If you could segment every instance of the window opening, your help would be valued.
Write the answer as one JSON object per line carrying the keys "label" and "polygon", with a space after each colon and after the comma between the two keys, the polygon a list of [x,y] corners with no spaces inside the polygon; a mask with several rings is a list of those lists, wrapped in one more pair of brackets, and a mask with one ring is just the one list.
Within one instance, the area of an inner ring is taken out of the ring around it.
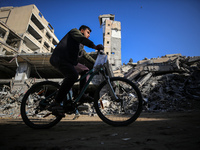
{"label": "window opening", "polygon": [[49,40],[51,37],[47,31],[46,35]]}
{"label": "window opening", "polygon": [[51,31],[53,30],[53,28],[49,22],[48,25],[48,26]]}
{"label": "window opening", "polygon": [[39,15],[42,19],[42,15],[43,16],[41,12],[39,12]]}
{"label": "window opening", "polygon": [[0,28],[0,38],[4,38],[4,37],[6,33],[6,31],[4,29]]}

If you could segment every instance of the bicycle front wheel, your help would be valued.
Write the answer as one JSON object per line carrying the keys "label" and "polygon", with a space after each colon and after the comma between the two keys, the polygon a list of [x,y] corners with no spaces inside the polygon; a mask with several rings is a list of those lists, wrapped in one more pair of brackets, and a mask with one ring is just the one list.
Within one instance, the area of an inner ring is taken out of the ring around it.
{"label": "bicycle front wheel", "polygon": [[94,106],[97,113],[100,118],[106,123],[113,126],[125,126],[130,124],[136,120],[139,116],[142,110],[142,103],[143,101],[141,93],[135,84],[129,80],[124,78],[118,77],[112,77],[114,78],[110,78],[110,81],[113,89],[115,93],[118,98],[113,97],[110,91],[109,84],[105,81],[102,82],[97,89],[95,96]]}
{"label": "bicycle front wheel", "polygon": [[43,129],[52,127],[58,123],[62,118],[63,117],[52,115],[52,112],[48,110],[49,107],[55,98],[57,92],[59,88],[60,87],[58,83],[49,81],[43,81],[45,82],[40,82],[35,84],[27,91],[22,100],[21,107],[21,114],[22,118],[26,125],[32,128],[39,129]]}

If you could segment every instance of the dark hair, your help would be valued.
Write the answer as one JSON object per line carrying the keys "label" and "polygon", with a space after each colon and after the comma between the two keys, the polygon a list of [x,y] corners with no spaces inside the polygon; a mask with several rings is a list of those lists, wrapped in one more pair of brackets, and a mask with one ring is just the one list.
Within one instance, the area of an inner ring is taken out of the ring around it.
{"label": "dark hair", "polygon": [[92,31],[88,26],[84,25],[83,25],[78,29],[81,31],[81,29],[85,30],[88,29],[91,33]]}

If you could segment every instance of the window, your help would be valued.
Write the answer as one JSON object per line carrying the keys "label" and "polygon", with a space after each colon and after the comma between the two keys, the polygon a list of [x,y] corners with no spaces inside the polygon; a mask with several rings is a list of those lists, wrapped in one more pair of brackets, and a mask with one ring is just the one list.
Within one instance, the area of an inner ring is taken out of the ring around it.
{"label": "window", "polygon": [[110,35],[110,32],[107,32],[107,35]]}
{"label": "window", "polygon": [[115,54],[115,52],[111,52],[111,54]]}
{"label": "window", "polygon": [[0,28],[0,38],[4,38],[4,37],[6,33],[6,31],[4,29]]}
{"label": "window", "polygon": [[42,14],[43,13],[39,12],[39,15],[42,19]]}
{"label": "window", "polygon": [[49,40],[50,40],[51,37],[49,33],[47,31],[46,35]]}
{"label": "window", "polygon": [[51,49],[51,53],[53,53],[54,49],[52,47]]}
{"label": "window", "polygon": [[[32,13],[31,20],[40,30],[44,29],[44,27],[40,20],[33,14]],[[40,14],[40,13],[39,12],[39,14]]]}
{"label": "window", "polygon": [[109,44],[109,41],[107,41],[107,44]]}
{"label": "window", "polygon": [[50,46],[47,44],[49,43],[44,42],[44,46],[47,50]]}
{"label": "window", "polygon": [[52,32],[53,28],[49,22],[48,27]]}

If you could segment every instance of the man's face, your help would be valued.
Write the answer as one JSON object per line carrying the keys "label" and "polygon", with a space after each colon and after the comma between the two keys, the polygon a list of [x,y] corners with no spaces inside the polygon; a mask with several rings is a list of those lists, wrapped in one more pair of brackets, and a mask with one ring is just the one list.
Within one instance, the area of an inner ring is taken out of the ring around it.
{"label": "man's face", "polygon": [[82,30],[84,29],[81,29],[81,33],[83,33],[86,38],[89,38],[90,36],[90,31],[88,29]]}

